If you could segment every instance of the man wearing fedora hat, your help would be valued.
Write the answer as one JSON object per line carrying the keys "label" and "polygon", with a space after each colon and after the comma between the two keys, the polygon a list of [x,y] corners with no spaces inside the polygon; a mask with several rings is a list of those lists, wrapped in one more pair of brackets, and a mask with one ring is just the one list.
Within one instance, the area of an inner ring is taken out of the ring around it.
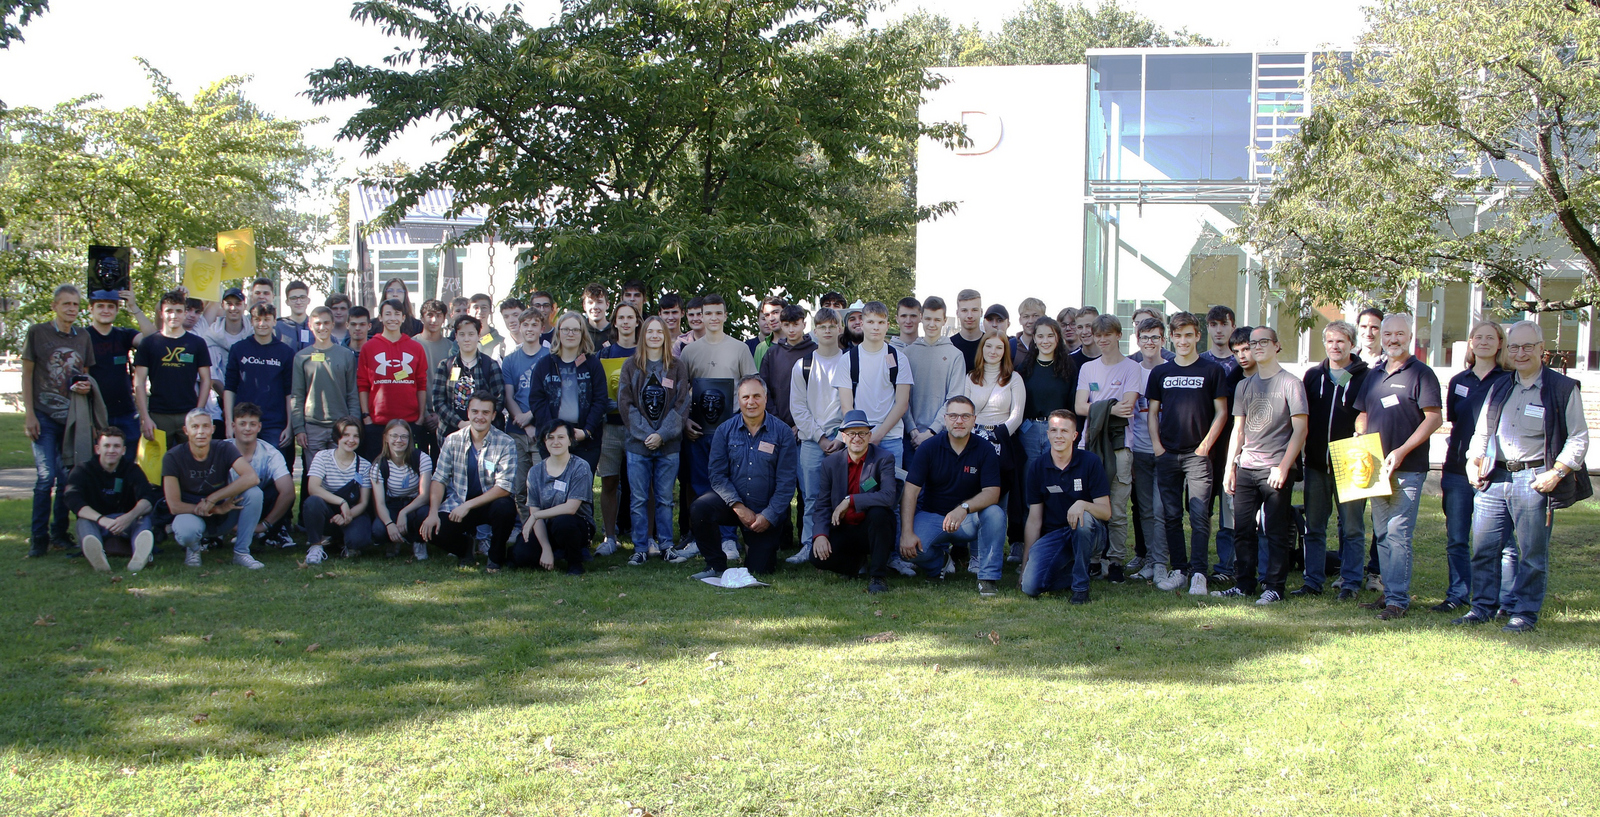
{"label": "man wearing fedora hat", "polygon": [[885,592],[889,560],[894,546],[893,505],[896,496],[895,459],[893,453],[871,442],[873,428],[864,411],[857,409],[846,412],[838,430],[846,447],[826,457],[821,464],[819,500],[812,505],[813,523],[812,556],[819,568],[854,576],[864,555],[868,557],[870,581],[867,589],[869,593]]}

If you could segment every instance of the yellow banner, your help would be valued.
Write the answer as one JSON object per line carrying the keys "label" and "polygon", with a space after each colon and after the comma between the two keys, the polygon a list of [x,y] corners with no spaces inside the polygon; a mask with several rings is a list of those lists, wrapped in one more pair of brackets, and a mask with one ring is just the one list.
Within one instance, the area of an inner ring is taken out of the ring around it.
{"label": "yellow banner", "polygon": [[251,279],[257,278],[255,243],[252,228],[217,233],[217,249],[223,256],[222,270],[227,280],[242,279],[242,286],[247,288]]}
{"label": "yellow banner", "polygon": [[207,249],[187,248],[184,252],[184,270],[183,283],[190,297],[211,301],[220,301],[222,276],[223,254]]}
{"label": "yellow banner", "polygon": [[620,376],[621,368],[628,358],[609,358],[600,360],[607,377],[608,396],[614,405],[617,399],[620,385]]}
{"label": "yellow banner", "polygon": [[1392,494],[1391,482],[1382,467],[1384,456],[1380,436],[1374,432],[1356,437],[1331,442],[1329,448],[1339,501],[1343,503],[1378,496],[1388,496]]}

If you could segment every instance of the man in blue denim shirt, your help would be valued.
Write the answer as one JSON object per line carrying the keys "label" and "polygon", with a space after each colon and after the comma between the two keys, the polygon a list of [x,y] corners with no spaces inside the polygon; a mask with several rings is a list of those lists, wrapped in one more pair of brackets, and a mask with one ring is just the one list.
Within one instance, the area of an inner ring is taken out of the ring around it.
{"label": "man in blue denim shirt", "polygon": [[719,525],[740,525],[749,551],[744,563],[752,573],[771,573],[775,568],[776,556],[782,534],[781,523],[786,516],[797,485],[798,449],[793,430],[766,410],[768,388],[758,375],[742,377],[736,389],[741,415],[723,422],[715,431],[709,453],[709,477],[712,489],[699,497],[690,508],[691,528],[708,568],[690,578],[699,579],[720,577],[727,566],[727,556],[720,546]]}

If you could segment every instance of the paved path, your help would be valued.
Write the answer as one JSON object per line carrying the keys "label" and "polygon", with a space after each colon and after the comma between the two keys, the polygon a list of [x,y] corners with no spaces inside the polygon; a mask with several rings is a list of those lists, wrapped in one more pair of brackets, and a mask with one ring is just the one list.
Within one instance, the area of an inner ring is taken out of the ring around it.
{"label": "paved path", "polygon": [[0,469],[0,498],[31,498],[33,485],[36,478],[36,473],[34,469],[24,468],[14,468],[12,469]]}

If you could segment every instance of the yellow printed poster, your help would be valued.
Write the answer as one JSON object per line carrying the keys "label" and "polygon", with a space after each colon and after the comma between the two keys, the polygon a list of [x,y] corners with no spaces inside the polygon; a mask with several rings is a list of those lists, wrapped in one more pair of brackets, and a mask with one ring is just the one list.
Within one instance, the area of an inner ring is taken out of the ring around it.
{"label": "yellow printed poster", "polygon": [[217,250],[222,256],[222,270],[226,279],[241,279],[248,285],[249,280],[257,277],[255,243],[252,229],[237,230],[217,233]]}
{"label": "yellow printed poster", "polygon": [[1383,471],[1384,456],[1379,435],[1370,433],[1359,436],[1331,442],[1329,448],[1331,461],[1334,472],[1338,497],[1341,503],[1355,501],[1377,496],[1389,496],[1392,492],[1391,482]]}
{"label": "yellow printed poster", "polygon": [[211,301],[220,301],[223,257],[221,253],[206,249],[187,248],[184,252],[184,270],[183,283],[190,297]]}
{"label": "yellow printed poster", "polygon": [[617,401],[620,384],[620,376],[621,368],[628,358],[608,358],[601,361],[607,380],[608,395],[613,404]]}

